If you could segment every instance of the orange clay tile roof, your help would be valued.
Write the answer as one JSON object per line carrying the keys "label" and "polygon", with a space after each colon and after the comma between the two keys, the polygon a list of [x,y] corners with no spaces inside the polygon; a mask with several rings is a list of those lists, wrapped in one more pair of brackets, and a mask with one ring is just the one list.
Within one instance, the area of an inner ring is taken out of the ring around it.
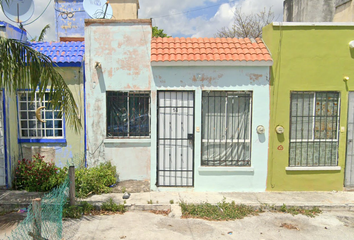
{"label": "orange clay tile roof", "polygon": [[271,56],[262,40],[258,38],[257,39],[239,38],[241,39],[233,38],[174,38],[153,38],[151,45],[151,62],[170,62],[193,61],[236,61],[257,62],[261,61],[272,62]]}

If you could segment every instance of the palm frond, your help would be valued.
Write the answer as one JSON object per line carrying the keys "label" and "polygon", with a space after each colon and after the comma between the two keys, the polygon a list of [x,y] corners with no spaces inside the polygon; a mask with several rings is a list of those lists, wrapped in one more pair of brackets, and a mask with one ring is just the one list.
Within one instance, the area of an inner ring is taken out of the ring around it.
{"label": "palm frond", "polygon": [[38,38],[38,42],[42,42],[43,41],[45,36],[48,29],[50,29],[50,24],[47,24],[42,30]]}
{"label": "palm frond", "polygon": [[65,119],[68,126],[73,128],[78,132],[81,128],[81,122],[78,116],[78,109],[74,99],[73,95],[62,77],[53,66],[52,60],[47,56],[34,50],[28,45],[19,41],[0,37],[0,86],[12,92],[16,91],[18,89],[23,89],[27,88],[33,90],[33,95],[36,91],[41,99],[48,89],[53,103],[51,105],[53,109],[61,109],[61,113],[65,114]]}

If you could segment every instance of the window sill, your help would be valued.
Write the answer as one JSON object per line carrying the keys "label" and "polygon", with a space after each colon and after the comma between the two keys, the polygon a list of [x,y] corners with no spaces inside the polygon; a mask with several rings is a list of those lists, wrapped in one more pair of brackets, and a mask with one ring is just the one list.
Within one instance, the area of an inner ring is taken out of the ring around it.
{"label": "window sill", "polygon": [[18,139],[18,143],[66,143],[66,139]]}
{"label": "window sill", "polygon": [[200,172],[228,172],[232,173],[243,172],[254,172],[254,168],[252,167],[199,167],[198,170]]}
{"label": "window sill", "polygon": [[341,167],[339,166],[329,166],[327,167],[285,167],[286,171],[340,171],[341,169]]}
{"label": "window sill", "polygon": [[151,145],[151,139],[149,138],[145,138],[147,139],[106,139],[104,140],[104,144],[138,144]]}

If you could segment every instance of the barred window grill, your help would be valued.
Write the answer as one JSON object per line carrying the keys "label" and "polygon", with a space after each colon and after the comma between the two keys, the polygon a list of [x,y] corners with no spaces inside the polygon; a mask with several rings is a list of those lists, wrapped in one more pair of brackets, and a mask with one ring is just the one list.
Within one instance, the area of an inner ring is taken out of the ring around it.
{"label": "barred window grill", "polygon": [[340,98],[338,92],[291,92],[290,134],[289,159],[289,166],[299,167],[326,166],[337,166],[338,162],[338,157],[339,111]]}
{"label": "barred window grill", "polygon": [[251,166],[251,120],[252,98],[252,92],[240,92],[204,91],[202,97],[202,166]]}
{"label": "barred window grill", "polygon": [[118,137],[127,138],[125,137],[133,138],[150,137],[150,92],[127,92],[111,91],[107,91],[106,95],[107,115],[107,137],[110,138]]}

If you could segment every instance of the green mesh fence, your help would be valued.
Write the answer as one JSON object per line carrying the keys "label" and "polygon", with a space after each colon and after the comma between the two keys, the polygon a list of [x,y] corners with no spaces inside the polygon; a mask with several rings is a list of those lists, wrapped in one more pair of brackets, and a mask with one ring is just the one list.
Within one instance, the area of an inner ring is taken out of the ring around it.
{"label": "green mesh fence", "polygon": [[62,216],[63,208],[67,200],[69,192],[69,178],[68,176],[62,185],[54,189],[50,192],[44,195],[41,199],[40,203],[35,205],[31,204],[28,208],[27,217],[10,233],[12,234],[5,239],[32,239],[41,240],[48,239],[52,240],[59,239],[63,239],[63,227]]}

